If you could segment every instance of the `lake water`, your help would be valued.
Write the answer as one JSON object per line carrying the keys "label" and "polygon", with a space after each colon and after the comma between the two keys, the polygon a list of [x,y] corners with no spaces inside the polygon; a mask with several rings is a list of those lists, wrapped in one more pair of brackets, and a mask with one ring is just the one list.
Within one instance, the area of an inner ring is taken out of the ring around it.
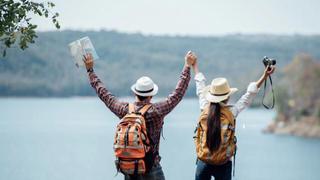
{"label": "lake water", "polygon": [[[32,98],[1,98],[0,106],[0,180],[123,180],[122,174],[116,175],[112,145],[115,127],[118,119],[110,112],[98,98],[46,98],[42,99]],[[320,140],[314,139],[309,139],[287,136],[280,136],[261,133],[261,129],[275,116],[275,112],[262,109],[249,109],[241,113],[237,120],[237,132],[239,149],[237,155],[235,180],[320,180]],[[165,118],[164,135],[165,139],[161,139],[160,150],[162,157],[162,165],[167,180],[194,180],[195,167],[195,150],[192,137],[199,112],[197,99],[184,99],[171,114]]]}

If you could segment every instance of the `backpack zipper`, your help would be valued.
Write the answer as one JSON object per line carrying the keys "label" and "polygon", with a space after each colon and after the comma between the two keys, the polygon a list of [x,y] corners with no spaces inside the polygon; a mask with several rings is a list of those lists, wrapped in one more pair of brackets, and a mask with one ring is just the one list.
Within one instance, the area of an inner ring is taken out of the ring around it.
{"label": "backpack zipper", "polygon": [[129,125],[126,130],[125,137],[125,149],[128,144],[128,140],[129,132],[131,126]]}

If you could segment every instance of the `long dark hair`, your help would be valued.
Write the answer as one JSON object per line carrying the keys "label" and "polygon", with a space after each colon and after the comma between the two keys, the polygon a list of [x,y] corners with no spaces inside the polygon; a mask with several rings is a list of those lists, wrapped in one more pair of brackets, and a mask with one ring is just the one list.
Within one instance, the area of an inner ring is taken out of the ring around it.
{"label": "long dark hair", "polygon": [[211,103],[209,109],[210,107],[207,120],[207,135],[206,139],[207,145],[209,149],[211,152],[216,150],[219,148],[221,141],[221,128],[220,115],[221,117],[220,104],[218,103]]}

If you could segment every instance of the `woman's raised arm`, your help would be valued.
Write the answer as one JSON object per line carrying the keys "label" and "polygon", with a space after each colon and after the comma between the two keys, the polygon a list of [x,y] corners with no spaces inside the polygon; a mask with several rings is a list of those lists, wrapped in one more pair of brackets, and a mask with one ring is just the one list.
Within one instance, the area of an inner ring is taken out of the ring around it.
{"label": "woman's raised arm", "polygon": [[198,64],[198,60],[196,60],[194,64],[192,66],[193,72],[194,70],[195,77],[194,77],[196,84],[196,93],[199,99],[199,105],[201,110],[203,110],[205,106],[206,106],[208,102],[205,97],[203,92],[206,85],[205,86],[205,81],[206,81],[205,77],[199,70]]}

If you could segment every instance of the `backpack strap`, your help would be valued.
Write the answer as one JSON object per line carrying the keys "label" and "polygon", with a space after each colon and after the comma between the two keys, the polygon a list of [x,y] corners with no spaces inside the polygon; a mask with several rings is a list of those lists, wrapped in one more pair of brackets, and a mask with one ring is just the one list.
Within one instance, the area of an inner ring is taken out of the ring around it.
{"label": "backpack strap", "polygon": [[146,104],[148,105],[143,106],[139,111],[140,114],[143,115],[146,113],[151,106],[151,104]]}
{"label": "backpack strap", "polygon": [[129,113],[134,113],[135,111],[134,104],[131,103],[129,103],[128,107],[129,105],[128,109],[129,107]]}
{"label": "backpack strap", "polygon": [[134,163],[134,176],[137,176],[138,174],[138,160],[135,160]]}
{"label": "backpack strap", "polygon": [[233,123],[234,121],[234,132],[233,130],[234,136],[234,140],[235,148],[233,160],[233,166],[232,170],[233,172],[232,173],[234,178],[235,174],[235,166],[236,160],[237,146],[237,138],[235,134],[236,119],[234,119]]}
{"label": "backpack strap", "polygon": [[234,148],[236,148],[234,153],[233,162],[233,166],[232,170],[233,172],[232,173],[234,178],[235,174],[235,168],[236,158],[237,146]]}

